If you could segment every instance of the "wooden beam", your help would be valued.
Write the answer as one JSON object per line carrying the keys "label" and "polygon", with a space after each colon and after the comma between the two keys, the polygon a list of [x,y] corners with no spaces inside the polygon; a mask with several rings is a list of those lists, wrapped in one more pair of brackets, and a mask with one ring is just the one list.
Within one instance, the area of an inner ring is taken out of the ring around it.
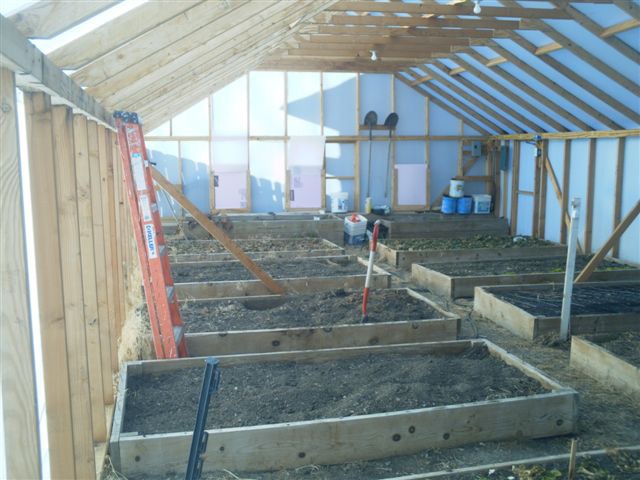
{"label": "wooden beam", "polygon": [[[621,218],[622,196],[625,161],[625,156],[626,138],[619,138],[618,143],[616,166],[615,197],[614,204],[613,225],[616,226],[620,223]],[[617,258],[619,254],[620,243],[618,239],[613,245],[612,254],[613,257]]]}
{"label": "wooden beam", "polygon": [[48,56],[51,61],[62,69],[76,70],[129,42],[166,22],[197,4],[201,0],[183,0],[179,2],[170,1],[145,3],[124,14],[117,17],[49,53]]}
{"label": "wooden beam", "polygon": [[576,278],[575,283],[588,281],[589,277],[605,257],[608,252],[640,213],[640,201],[638,201],[621,222],[617,226],[607,240],[599,250],[593,257]]}
{"label": "wooden beam", "polygon": [[546,231],[545,229],[546,225],[547,181],[548,176],[547,163],[546,161],[548,153],[548,140],[543,140],[541,145],[540,170],[539,206],[538,211],[538,219],[537,223],[538,227],[538,238],[544,239]]}
{"label": "wooden beam", "polygon": [[1,218],[0,239],[0,282],[2,286],[2,307],[0,313],[0,363],[2,367],[1,383],[3,432],[2,437],[6,462],[5,473],[8,478],[41,478],[39,434],[39,420],[37,408],[32,334],[29,298],[24,217],[18,135],[18,125],[14,73],[2,67],[0,71],[0,136],[2,140],[0,160],[0,214]]}
{"label": "wooden beam", "polygon": [[50,38],[115,5],[120,0],[95,0],[88,2],[65,2],[49,1],[39,2],[29,6],[8,18],[25,37],[34,38]]}
{"label": "wooden beam", "polygon": [[555,42],[553,42],[542,46],[535,49],[534,53],[536,56],[540,56],[544,55],[560,50],[565,47]]}
{"label": "wooden beam", "polygon": [[58,102],[66,104],[81,111],[89,117],[109,127],[113,127],[113,117],[100,104],[57,67],[16,29],[14,25],[0,14],[0,30],[1,34],[0,51],[0,65],[20,74],[17,78],[19,86],[32,90],[35,89],[45,92]]}
{"label": "wooden beam", "polygon": [[379,26],[346,26],[340,25],[312,24],[301,27],[300,31],[304,34],[324,34],[334,36],[338,36],[347,35],[351,36],[364,35],[391,36],[395,38],[437,38],[441,37],[448,38],[494,38],[501,35],[492,29],[456,29],[437,27],[404,27],[398,28]]}
{"label": "wooden beam", "polygon": [[587,254],[591,252],[592,246],[592,233],[594,209],[594,192],[595,174],[596,150],[597,146],[596,139],[591,138],[589,142],[589,148],[587,170],[587,184],[585,208],[585,227],[584,252]]}
{"label": "wooden beam", "polygon": [[640,26],[640,21],[636,19],[629,19],[629,20],[618,23],[611,26],[602,30],[600,34],[600,38],[608,38],[620,33],[636,28]]}
{"label": "wooden beam", "polygon": [[71,409],[71,394],[69,388],[69,371],[61,274],[60,243],[53,149],[51,108],[49,97],[42,93],[25,93],[25,103],[28,141],[33,220],[34,256],[38,271],[36,275],[42,348],[42,360],[45,391],[50,470],[52,478],[76,478]]}
{"label": "wooden beam", "polygon": [[540,135],[544,139],[579,139],[602,138],[620,138],[640,136],[640,129],[627,129],[625,130],[611,130],[593,131],[571,132],[532,133],[528,134],[514,134],[493,136],[490,138],[501,140],[532,140],[536,135]]}
{"label": "wooden beam", "polygon": [[[475,19],[445,18],[422,18],[400,17],[363,16],[341,15],[336,14],[326,23],[330,25],[354,25],[359,26],[368,25],[372,26],[401,27],[429,27],[452,28],[501,29],[521,29],[523,26],[521,22],[509,20]],[[529,29],[525,25],[525,29]]]}
{"label": "wooden beam", "polygon": [[510,231],[511,235],[516,235],[517,231],[518,200],[519,190],[520,157],[520,142],[515,140],[512,157],[512,173],[511,196]]}
{"label": "wooden beam", "polygon": [[285,289],[266,272],[259,267],[223,230],[218,227],[211,221],[172,184],[155,168],[151,168],[153,179],[184,209],[209,233],[227,249],[232,254],[258,279],[274,294],[286,294]]}
{"label": "wooden beam", "polygon": [[570,224],[570,220],[568,211],[569,199],[570,173],[571,173],[571,139],[565,140],[563,155],[563,178],[562,187],[561,210],[561,238],[560,243],[565,244],[567,243],[567,237]]}

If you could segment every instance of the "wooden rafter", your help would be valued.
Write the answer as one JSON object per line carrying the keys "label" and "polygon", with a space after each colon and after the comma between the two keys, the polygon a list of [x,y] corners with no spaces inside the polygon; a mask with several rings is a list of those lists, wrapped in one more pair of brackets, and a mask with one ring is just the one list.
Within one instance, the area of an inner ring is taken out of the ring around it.
{"label": "wooden rafter", "polygon": [[442,18],[389,17],[373,16],[369,15],[365,16],[357,16],[336,14],[331,17],[329,21],[324,22],[330,25],[359,25],[405,27],[429,27],[452,28],[504,29],[533,29],[533,27],[528,27],[520,21],[508,20],[478,19]]}

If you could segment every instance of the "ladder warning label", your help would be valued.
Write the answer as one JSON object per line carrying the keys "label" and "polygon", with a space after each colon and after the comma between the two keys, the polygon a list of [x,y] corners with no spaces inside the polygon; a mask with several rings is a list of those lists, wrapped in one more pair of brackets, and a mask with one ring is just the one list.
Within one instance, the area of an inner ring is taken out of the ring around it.
{"label": "ladder warning label", "polygon": [[146,184],[144,172],[144,168],[142,158],[139,153],[135,153],[131,155],[131,162],[132,170],[135,186],[138,191],[142,191],[146,190]]}
{"label": "ladder warning label", "polygon": [[152,222],[152,217],[151,208],[149,203],[149,199],[147,195],[140,195],[139,199],[140,209],[141,214],[144,222]]}
{"label": "ladder warning label", "polygon": [[153,224],[144,224],[145,234],[145,240],[146,240],[149,257],[149,259],[153,259],[158,257],[156,238]]}

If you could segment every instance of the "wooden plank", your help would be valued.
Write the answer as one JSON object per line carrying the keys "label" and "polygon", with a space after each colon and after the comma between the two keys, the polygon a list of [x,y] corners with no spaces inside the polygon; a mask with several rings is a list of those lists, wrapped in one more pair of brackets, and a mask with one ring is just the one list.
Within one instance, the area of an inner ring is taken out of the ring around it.
{"label": "wooden plank", "polygon": [[[534,158],[534,176],[533,201],[532,224],[532,235],[539,238],[539,216],[541,196],[540,197],[541,182],[542,170],[544,167],[542,155],[536,155]],[[536,142],[535,146],[538,150],[541,146],[540,142]]]}
{"label": "wooden plank", "polygon": [[585,213],[584,252],[588,254],[592,252],[592,236],[594,208],[594,194],[595,172],[596,150],[597,144],[595,139],[590,139],[589,143],[589,147],[587,171],[587,186],[585,208]]}
{"label": "wooden plank", "polygon": [[51,108],[49,96],[41,93],[25,93],[25,102],[32,202],[35,262],[38,266],[37,284],[44,376],[50,466],[52,478],[75,478],[73,432],[71,413],[71,401],[65,329],[66,320],[64,310],[61,275],[60,244],[53,149]]}
{"label": "wooden plank", "polygon": [[65,106],[53,106],[52,112],[53,152],[57,192],[58,220],[60,239],[60,257],[62,268],[62,280],[69,375],[69,382],[71,397],[71,409],[76,476],[82,478],[91,478],[95,473],[89,375],[87,361],[87,349],[85,329],[86,320],[83,307],[82,274],[81,254],[79,234],[73,136],[72,111]]}
{"label": "wooden plank", "polygon": [[540,171],[541,169],[539,196],[538,223],[538,238],[545,239],[546,214],[548,173],[547,171],[545,159],[547,158],[548,148],[548,141],[544,140],[542,143],[542,149],[540,160]]}
{"label": "wooden plank", "polygon": [[571,139],[567,139],[564,144],[563,157],[563,175],[561,195],[562,195],[561,202],[561,231],[560,242],[566,245],[570,220],[568,217],[569,195],[571,156]]}
{"label": "wooden plank", "polygon": [[34,38],[50,38],[62,32],[115,5],[118,0],[96,0],[89,2],[67,2],[45,1],[36,3],[21,10],[17,13],[8,18],[25,37]]}
{"label": "wooden plank", "polygon": [[86,117],[79,115],[73,115],[73,146],[75,157],[76,188],[81,265],[82,274],[81,278],[84,303],[84,309],[86,344],[90,392],[91,414],[93,433],[93,441],[98,442],[105,442],[107,437],[107,430],[104,403],[103,378],[100,333],[98,310],[97,289],[93,231],[93,217],[90,171],[88,149],[88,134]]}
{"label": "wooden plank", "polygon": [[510,231],[511,235],[515,235],[517,232],[518,197],[519,185],[520,163],[520,142],[516,141],[514,145],[512,157],[512,173],[511,196]]}
{"label": "wooden plank", "polygon": [[0,282],[3,286],[2,305],[0,320],[2,335],[0,339],[0,363],[2,367],[1,387],[4,457],[6,461],[5,471],[8,478],[41,478],[38,413],[36,406],[36,393],[30,310],[29,302],[25,235],[17,119],[14,73],[2,67],[0,71],[0,136],[2,140],[0,160],[0,212],[1,223],[0,242],[3,247],[0,253]]}
{"label": "wooden plank", "polygon": [[107,277],[105,247],[105,238],[102,203],[102,190],[100,170],[98,127],[95,122],[90,121],[87,126],[88,142],[88,151],[90,174],[93,229],[98,310],[98,320],[100,332],[100,350],[102,358],[102,370],[104,401],[106,405],[111,405],[114,401],[113,381],[112,377],[113,373],[111,357],[111,341],[109,311],[109,299],[107,285]]}
{"label": "wooden plank", "polygon": [[[615,227],[620,223],[621,217],[621,213],[623,181],[625,162],[624,163],[625,154],[626,138],[619,138],[618,143],[616,166],[615,197],[614,203],[613,224]],[[620,245],[619,239],[613,244],[612,256],[618,258]]]}
{"label": "wooden plank", "polygon": [[159,171],[152,167],[151,168],[153,179],[170,195],[174,198],[179,205],[183,208],[209,233],[217,240],[232,254],[257,278],[273,293],[280,294],[286,294],[285,289],[266,272],[259,267],[222,229],[218,227],[211,221],[194,205],[167,180],[165,179]]}
{"label": "wooden plank", "polygon": [[608,239],[593,257],[576,278],[575,282],[586,282],[590,277],[597,266],[599,265],[613,245],[626,230],[640,213],[640,201],[638,201],[625,217],[616,227]]}
{"label": "wooden plank", "polygon": [[548,133],[509,134],[505,135],[496,135],[491,137],[492,139],[503,140],[533,140],[535,136],[539,136],[543,139],[579,139],[602,138],[623,138],[633,136],[640,136],[640,129],[627,129],[623,130],[581,131],[570,132],[564,131]]}
{"label": "wooden plank", "polygon": [[80,110],[91,118],[106,125],[113,126],[113,118],[109,113],[67,75],[57,67],[29,41],[20,34],[11,21],[0,15],[0,31],[2,31],[2,42],[0,42],[0,65],[21,74],[16,78],[18,84],[27,86],[30,90],[37,89],[50,95],[57,100]]}
{"label": "wooden plank", "polygon": [[[289,468],[309,464],[337,463],[412,453],[428,448],[450,447],[466,443],[520,437],[540,437],[572,432],[575,428],[577,392],[562,386],[534,368],[487,341],[481,340],[392,346],[348,348],[314,351],[312,357],[306,352],[297,352],[219,357],[222,367],[244,363],[283,361],[312,362],[354,357],[365,354],[449,352],[454,355],[472,346],[486,346],[492,356],[516,368],[554,391],[538,395],[464,404],[331,419],[326,419],[209,431],[209,445],[216,458],[205,464],[217,468],[256,470]],[[190,433],[184,432],[143,436],[120,433],[115,450],[120,461],[119,470],[126,474],[144,471],[150,473],[182,468],[185,461],[183,453],[189,447]],[[179,361],[128,364],[128,376],[179,370],[193,364],[200,364],[203,359],[186,359]],[[336,449],[336,438],[340,439],[341,448]]]}
{"label": "wooden plank", "polygon": [[117,136],[116,132],[107,131],[108,148],[111,152],[113,169],[114,185],[115,218],[116,230],[116,249],[117,269],[116,273],[118,280],[120,299],[120,313],[119,320],[115,334],[116,338],[120,338],[121,331],[126,318],[127,297],[125,288],[126,280],[123,264],[125,235],[126,228],[125,221],[125,201],[123,195],[123,190],[124,186],[122,176],[122,166],[120,161],[120,155],[118,151]]}
{"label": "wooden plank", "polygon": [[[570,366],[606,385],[628,394],[640,396],[640,367],[632,364],[617,356],[599,345],[581,337],[572,336],[571,341]],[[604,339],[609,336],[599,336]]]}
{"label": "wooden plank", "polygon": [[392,27],[417,27],[462,28],[493,29],[519,29],[523,26],[521,22],[510,20],[480,19],[440,18],[385,17],[377,16],[358,16],[334,14],[327,24],[332,25],[360,25]]}
{"label": "wooden plank", "polygon": [[640,21],[636,19],[630,19],[625,21],[617,23],[613,25],[602,30],[600,34],[600,38],[608,38],[615,35],[629,30],[640,26]]}

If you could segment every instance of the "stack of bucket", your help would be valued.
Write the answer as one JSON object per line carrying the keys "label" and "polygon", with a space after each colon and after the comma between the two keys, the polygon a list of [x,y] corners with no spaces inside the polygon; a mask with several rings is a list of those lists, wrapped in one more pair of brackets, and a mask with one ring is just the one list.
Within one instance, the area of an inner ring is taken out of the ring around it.
{"label": "stack of bucket", "polygon": [[464,196],[464,181],[460,180],[451,179],[450,184],[449,195],[444,195],[441,208],[441,212],[444,214],[452,214],[456,213],[465,215],[471,213],[472,209],[472,196]]}

